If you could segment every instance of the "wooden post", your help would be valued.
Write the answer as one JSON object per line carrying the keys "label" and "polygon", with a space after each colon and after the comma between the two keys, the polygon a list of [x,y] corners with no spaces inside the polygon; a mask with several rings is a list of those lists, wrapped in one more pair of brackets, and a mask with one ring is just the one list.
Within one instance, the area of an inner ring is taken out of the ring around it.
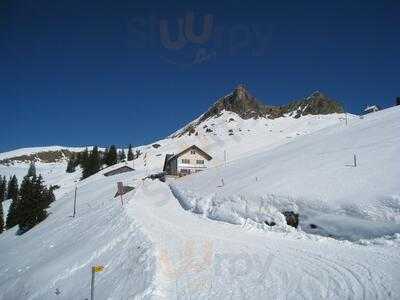
{"label": "wooden post", "polygon": [[98,272],[102,272],[104,270],[104,266],[100,265],[94,265],[96,266],[92,266],[91,271],[91,300],[94,300],[95,282],[95,273]]}
{"label": "wooden post", "polygon": [[94,300],[94,289],[95,279],[96,267],[94,266],[92,266],[91,279],[91,298],[89,299]]}
{"label": "wooden post", "polygon": [[76,209],[77,195],[77,185],[75,188],[74,201],[73,216],[74,218],[76,214]]}
{"label": "wooden post", "polygon": [[117,184],[118,192],[119,196],[120,194],[121,204],[123,207],[123,197],[124,189],[123,182],[118,182]]}
{"label": "wooden post", "polygon": [[354,154],[354,167],[357,167],[357,161],[356,154]]}

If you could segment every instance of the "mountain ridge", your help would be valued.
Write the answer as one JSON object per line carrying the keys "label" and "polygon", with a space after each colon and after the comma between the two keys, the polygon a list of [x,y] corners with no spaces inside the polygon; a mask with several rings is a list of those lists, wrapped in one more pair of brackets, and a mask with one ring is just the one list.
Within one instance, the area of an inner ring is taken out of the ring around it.
{"label": "mountain ridge", "polygon": [[191,122],[182,129],[172,134],[171,137],[179,137],[187,133],[194,133],[196,127],[212,117],[219,117],[223,111],[230,111],[235,113],[245,120],[262,118],[275,119],[281,117],[287,116],[295,118],[299,118],[306,115],[323,115],[337,113],[344,113],[344,108],[339,102],[330,98],[318,90],[314,92],[309,96],[302,99],[290,101],[287,105],[279,106],[268,105],[259,100],[249,91],[245,85],[240,84],[230,93],[220,98],[204,113],[198,118]]}

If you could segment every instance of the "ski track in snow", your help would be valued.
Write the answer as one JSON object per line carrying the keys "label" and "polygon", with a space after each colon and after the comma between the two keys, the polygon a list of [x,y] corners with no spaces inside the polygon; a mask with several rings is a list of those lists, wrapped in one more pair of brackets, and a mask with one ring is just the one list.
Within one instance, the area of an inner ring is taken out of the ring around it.
{"label": "ski track in snow", "polygon": [[399,252],[378,248],[372,249],[348,242],[341,242],[327,238],[321,238],[316,242],[304,236],[300,240],[296,234],[258,231],[254,230],[247,231],[244,227],[215,221],[200,217],[184,210],[173,195],[166,184],[146,182],[130,201],[128,213],[142,224],[144,232],[152,241],[157,252],[158,280],[157,286],[163,286],[158,296],[167,299],[189,299],[198,298],[229,299],[233,298],[248,299],[272,298],[277,299],[319,299],[323,298],[336,299],[396,299],[400,292],[397,284],[400,280],[399,267]]}

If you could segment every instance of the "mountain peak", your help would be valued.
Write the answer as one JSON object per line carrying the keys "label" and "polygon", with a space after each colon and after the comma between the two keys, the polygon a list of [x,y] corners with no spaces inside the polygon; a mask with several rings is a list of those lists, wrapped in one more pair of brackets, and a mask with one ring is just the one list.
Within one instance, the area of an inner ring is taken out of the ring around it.
{"label": "mountain peak", "polygon": [[241,98],[245,97],[250,94],[247,88],[244,84],[240,84],[234,89],[233,94],[237,97]]}
{"label": "mountain peak", "polygon": [[246,119],[252,118],[265,117],[266,113],[266,106],[258,101],[242,83],[235,88],[233,92],[221,98],[203,115],[202,119],[206,119],[212,116],[218,115],[224,110],[234,112],[238,114],[241,118]]}
{"label": "mountain peak", "polygon": [[195,121],[192,122],[183,129],[179,131],[178,136],[185,134],[187,132],[194,132],[196,127],[201,123],[212,117],[218,118],[224,111],[234,112],[244,120],[252,118],[255,119],[267,117],[271,119],[287,116],[298,118],[302,116],[311,114],[312,115],[338,113],[343,113],[344,111],[342,106],[337,102],[329,98],[318,90],[313,92],[310,96],[300,100],[295,100],[284,106],[273,106],[267,105],[257,100],[250,92],[244,84],[238,84],[231,93],[221,98],[210,107],[208,111]]}

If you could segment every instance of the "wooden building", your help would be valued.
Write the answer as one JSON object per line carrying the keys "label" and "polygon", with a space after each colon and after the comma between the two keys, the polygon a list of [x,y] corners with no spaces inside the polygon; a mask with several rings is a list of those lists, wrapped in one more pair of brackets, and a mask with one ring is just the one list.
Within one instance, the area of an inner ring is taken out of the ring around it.
{"label": "wooden building", "polygon": [[211,156],[201,149],[195,145],[193,145],[176,154],[167,154],[165,158],[163,170],[167,175],[182,176],[190,174],[200,172],[208,167],[208,163],[212,158]]}

